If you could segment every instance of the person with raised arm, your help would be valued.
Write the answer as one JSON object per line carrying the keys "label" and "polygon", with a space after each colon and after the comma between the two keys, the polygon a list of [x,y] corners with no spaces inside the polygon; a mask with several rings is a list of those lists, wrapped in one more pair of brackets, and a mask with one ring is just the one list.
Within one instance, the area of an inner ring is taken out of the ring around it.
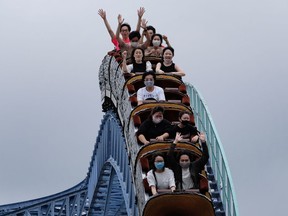
{"label": "person with raised arm", "polygon": [[145,56],[153,56],[158,57],[162,56],[162,53],[164,48],[162,47],[162,43],[163,39],[161,34],[156,34],[158,33],[154,34],[153,34],[151,38],[151,42],[149,47],[145,50]]}
{"label": "person with raised arm", "polygon": [[185,76],[185,72],[177,65],[173,62],[174,53],[174,49],[171,47],[165,47],[163,50],[162,58],[162,62],[157,63],[156,68],[156,73],[161,74],[165,74],[165,73],[173,75],[181,76]]}
{"label": "person with raised arm", "polygon": [[[100,9],[99,8],[98,13],[103,20],[107,30],[111,38],[111,40],[114,45],[116,50],[120,50],[118,40],[117,42],[116,36],[109,23],[106,16],[106,11],[102,10],[104,9]],[[127,44],[129,44],[130,43],[129,34],[131,30],[130,24],[124,23],[120,26],[120,31],[122,38],[123,42]],[[140,27],[139,28],[140,30]]]}
{"label": "person with raised arm", "polygon": [[[120,14],[118,16],[118,26],[116,34],[116,39],[117,39],[119,43],[119,47],[123,53],[123,51],[127,51],[127,56],[128,58],[131,56],[132,50],[139,47],[143,49],[144,50],[149,46],[150,42],[150,38],[151,37],[147,36],[147,40],[144,44],[140,44],[139,41],[141,37],[141,36],[138,30],[130,32],[129,36],[130,42],[130,44],[125,44],[121,38],[120,37],[120,28],[124,20]],[[147,31],[145,23],[144,25],[142,24],[141,26],[144,30],[144,34],[147,34]],[[139,12],[141,16],[138,17],[142,17],[145,11],[144,9],[143,13]]]}
{"label": "person with raised arm", "polygon": [[199,136],[199,140],[201,141],[202,149],[202,156],[198,159],[194,161],[193,160],[192,155],[187,151],[182,151],[179,156],[178,160],[175,159],[174,152],[175,148],[177,145],[183,138],[180,133],[176,133],[175,139],[171,145],[167,156],[171,164],[171,169],[173,170],[175,178],[177,189],[183,190],[192,189],[199,189],[199,185],[200,181],[199,175],[208,161],[209,157],[209,155],[205,137],[205,133],[200,133]]}
{"label": "person with raised arm", "polygon": [[199,138],[197,128],[194,126],[192,124],[190,120],[190,113],[186,111],[183,111],[179,112],[179,117],[178,115],[179,123],[175,125],[174,125],[171,136],[175,137],[177,133],[180,133],[183,139],[188,139],[189,143],[190,142],[196,143],[197,142]]}
{"label": "person with raised arm", "polygon": [[144,50],[141,48],[135,48],[132,52],[131,56],[131,60],[132,64],[127,65],[127,60],[126,62],[127,55],[127,51],[124,51],[122,54],[123,61],[122,62],[122,71],[125,73],[130,73],[131,75],[135,75],[135,72],[143,72],[150,71],[152,70],[152,66],[150,62],[151,61],[145,61],[144,58]]}

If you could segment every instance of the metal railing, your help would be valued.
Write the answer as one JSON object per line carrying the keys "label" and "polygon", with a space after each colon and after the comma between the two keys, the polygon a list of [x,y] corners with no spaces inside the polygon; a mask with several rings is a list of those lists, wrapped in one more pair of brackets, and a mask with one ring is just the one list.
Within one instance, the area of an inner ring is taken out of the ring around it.
{"label": "metal railing", "polygon": [[187,92],[190,97],[190,101],[191,107],[193,111],[196,125],[200,131],[204,131],[206,133],[209,151],[210,153],[210,160],[213,171],[220,193],[221,198],[223,203],[224,210],[227,216],[239,216],[237,203],[236,196],[234,189],[230,172],[223,148],[212,119],[212,118],[202,97],[195,87],[188,83],[185,83],[187,88]]}

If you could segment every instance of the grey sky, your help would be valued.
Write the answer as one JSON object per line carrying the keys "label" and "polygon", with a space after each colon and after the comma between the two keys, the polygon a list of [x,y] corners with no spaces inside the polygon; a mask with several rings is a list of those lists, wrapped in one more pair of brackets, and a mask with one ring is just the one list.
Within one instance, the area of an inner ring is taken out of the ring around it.
{"label": "grey sky", "polygon": [[175,62],[185,70],[187,75],[183,80],[195,84],[204,97],[222,141],[232,175],[241,215],[284,215],[286,202],[284,197],[288,191],[284,184],[288,176],[286,167],[287,161],[287,115],[288,27],[288,2],[284,0],[200,1],[110,1],[72,1],[0,0],[0,180],[0,204],[3,204],[35,198],[56,193],[73,186],[85,178],[102,117],[98,79],[98,70],[105,53],[113,47],[102,20],[97,13],[99,8],[105,9],[112,28],[116,30],[118,12],[135,28],[137,15],[136,11],[141,5],[146,8],[145,18],[161,33],[166,34],[175,50]]}

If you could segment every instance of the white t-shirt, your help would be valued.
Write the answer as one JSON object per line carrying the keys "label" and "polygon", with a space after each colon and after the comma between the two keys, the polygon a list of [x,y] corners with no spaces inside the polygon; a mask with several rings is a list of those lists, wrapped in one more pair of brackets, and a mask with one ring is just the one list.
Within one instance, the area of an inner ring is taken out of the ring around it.
{"label": "white t-shirt", "polygon": [[161,87],[155,86],[154,85],[154,90],[152,92],[148,92],[145,87],[140,88],[137,92],[137,101],[143,101],[149,98],[153,98],[158,101],[162,100],[166,101],[164,91]]}
{"label": "white t-shirt", "polygon": [[163,172],[160,173],[156,172],[155,171],[155,175],[157,180],[157,185],[156,185],[156,181],[153,174],[153,170],[150,170],[147,174],[147,180],[150,188],[152,186],[156,186],[157,188],[158,189],[169,189],[174,186],[175,188],[175,183],[174,174],[172,170],[168,168],[165,168]]}
{"label": "white t-shirt", "polygon": [[193,183],[190,172],[189,168],[185,169],[182,169],[182,186],[184,190],[193,188]]}
{"label": "white t-shirt", "polygon": [[[146,64],[146,71],[151,71],[152,70],[152,66],[150,61],[147,61]],[[129,64],[128,66],[127,64],[127,69],[128,73],[132,73],[131,72],[133,69],[133,64]]]}

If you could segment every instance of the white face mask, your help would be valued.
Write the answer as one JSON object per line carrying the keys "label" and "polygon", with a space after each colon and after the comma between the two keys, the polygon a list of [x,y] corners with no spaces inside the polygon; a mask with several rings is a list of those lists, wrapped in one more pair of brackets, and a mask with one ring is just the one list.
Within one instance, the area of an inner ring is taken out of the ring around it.
{"label": "white face mask", "polygon": [[159,124],[163,119],[163,117],[159,118],[161,117],[156,117],[152,116],[152,120],[155,124]]}
{"label": "white face mask", "polygon": [[153,46],[160,46],[161,41],[159,40],[153,40],[152,42]]}
{"label": "white face mask", "polygon": [[136,48],[138,46],[138,42],[131,42],[131,46],[134,48]]}

